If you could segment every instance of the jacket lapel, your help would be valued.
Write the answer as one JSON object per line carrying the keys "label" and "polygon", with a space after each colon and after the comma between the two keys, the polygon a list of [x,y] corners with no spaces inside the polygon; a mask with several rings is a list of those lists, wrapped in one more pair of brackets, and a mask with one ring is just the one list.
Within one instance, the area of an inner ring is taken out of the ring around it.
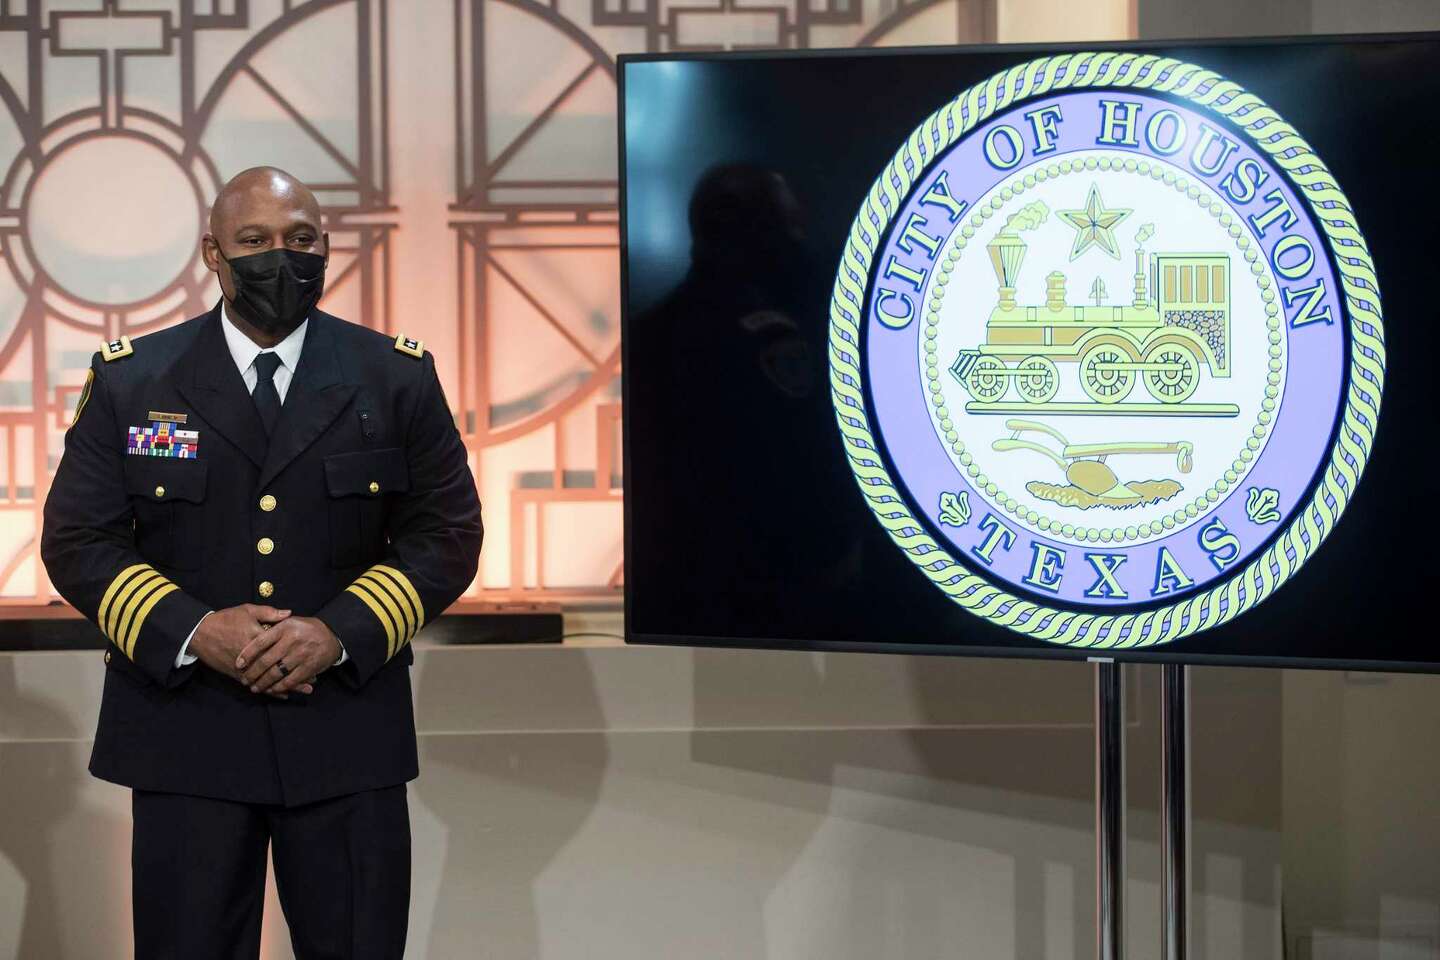
{"label": "jacket lapel", "polygon": [[264,463],[266,454],[266,438],[263,425],[231,355],[220,324],[224,322],[219,303],[205,320],[202,330],[176,368],[176,388],[208,424],[244,453],[258,467]]}
{"label": "jacket lapel", "polygon": [[332,324],[340,322],[316,310],[310,318],[297,368],[288,390],[262,467],[257,489],[263,489],[293,460],[320,437],[349,403],[356,391],[356,386],[345,383],[337,355]]}

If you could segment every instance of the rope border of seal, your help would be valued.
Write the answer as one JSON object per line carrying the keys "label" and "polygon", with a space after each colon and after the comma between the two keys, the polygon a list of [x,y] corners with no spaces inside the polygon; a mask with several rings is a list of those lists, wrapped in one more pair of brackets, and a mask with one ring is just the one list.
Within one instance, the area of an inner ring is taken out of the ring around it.
{"label": "rope border of seal", "polygon": [[[895,542],[937,587],[970,612],[1033,638],[1074,648],[1133,648],[1162,644],[1228,622],[1269,597],[1321,546],[1351,498],[1372,448],[1384,384],[1385,362],[1382,309],[1374,266],[1349,202],[1326,167],[1296,130],[1259,98],[1215,72],[1177,59],[1125,52],[1079,52],[1035,59],[1012,67],[968,89],[928,117],[912,133],[874,183],[854,221],[837,274],[830,305],[829,361],[832,398],[850,466],[870,507]],[[1124,88],[1166,93],[1214,111],[1237,125],[1292,179],[1327,236],[1344,289],[1351,340],[1349,382],[1337,440],[1312,498],[1300,507],[1282,534],[1260,555],[1225,582],[1173,604],[1140,613],[1106,614],[1054,609],[1011,594],[962,566],[917,523],[889,476],[867,422],[858,353],[866,282],[879,242],[916,180],[946,149],[997,112],[1049,92],[1093,87]]]}

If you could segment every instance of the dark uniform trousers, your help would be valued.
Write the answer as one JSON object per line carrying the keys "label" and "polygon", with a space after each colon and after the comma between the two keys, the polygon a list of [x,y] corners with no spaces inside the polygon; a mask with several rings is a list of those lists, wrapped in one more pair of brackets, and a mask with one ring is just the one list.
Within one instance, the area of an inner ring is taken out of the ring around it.
{"label": "dark uniform trousers", "polygon": [[[133,895],[137,960],[256,958],[267,847],[299,960],[402,957],[405,938],[410,862],[405,784],[419,773],[409,675],[413,635],[454,601],[474,579],[482,533],[473,476],[429,355],[416,340],[384,336],[315,310],[277,424],[268,436],[228,349],[219,305],[211,313],[145,337],[108,343],[94,357],[45,507],[42,556],[56,590],[105,633],[107,670],[90,772],[134,789]],[[200,664],[175,667],[180,648],[204,613],[249,602],[322,619],[339,638],[349,659],[319,675],[313,693],[281,700],[257,694]]]}
{"label": "dark uniform trousers", "polygon": [[134,842],[132,853],[136,958],[140,960],[189,960],[196,958],[251,960],[259,956],[267,845],[271,848],[278,894],[290,930],[293,950],[299,960],[338,958],[390,960],[404,956],[410,888],[410,832],[404,784],[296,807],[246,804],[177,794],[133,791]]}

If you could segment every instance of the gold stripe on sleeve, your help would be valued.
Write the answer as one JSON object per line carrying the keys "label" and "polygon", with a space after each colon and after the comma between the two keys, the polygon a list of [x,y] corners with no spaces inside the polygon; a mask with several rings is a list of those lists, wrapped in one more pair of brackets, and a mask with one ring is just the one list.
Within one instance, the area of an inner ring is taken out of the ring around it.
{"label": "gold stripe on sleeve", "polygon": [[347,592],[354,594],[367,606],[384,627],[387,635],[387,660],[392,657],[397,646],[397,636],[395,626],[390,616],[371,594],[370,590],[357,581],[346,588]]}
{"label": "gold stripe on sleeve", "polygon": [[134,644],[126,644],[136,613],[146,600],[156,591],[162,588],[168,581],[157,573],[142,584],[137,582],[144,578],[138,578],[133,591],[129,596],[117,601],[114,612],[115,617],[113,635],[114,641],[128,657]]}
{"label": "gold stripe on sleeve", "polygon": [[164,582],[165,578],[152,568],[141,572],[129,580],[121,589],[114,599],[104,629],[108,638],[120,645],[121,632],[120,627],[125,620],[127,610],[140,592],[148,592],[149,587],[158,582]]}
{"label": "gold stripe on sleeve", "polygon": [[160,588],[151,593],[135,612],[126,635],[123,648],[128,658],[134,660],[134,649],[144,623],[151,611],[163,597],[179,589],[177,585],[166,580]]}
{"label": "gold stripe on sleeve", "polygon": [[138,578],[132,593],[116,602],[114,613],[115,618],[113,633],[114,642],[129,656],[126,642],[135,613],[148,597],[168,582],[162,575],[155,574],[143,583],[139,583],[143,578]]}
{"label": "gold stripe on sleeve", "polygon": [[414,634],[417,628],[414,618],[410,611],[409,603],[404,597],[399,588],[382,575],[378,575],[372,571],[361,576],[358,581],[372,586],[383,599],[388,601],[387,606],[393,606],[392,613],[397,614],[397,626],[402,628],[401,635],[397,646],[403,646]]}
{"label": "gold stripe on sleeve", "polygon": [[129,578],[138,572],[152,569],[149,564],[141,563],[126,567],[112,580],[104,594],[98,609],[96,618],[97,623],[108,638],[110,638],[110,630],[106,627],[109,608],[116,594]]}
{"label": "gold stripe on sleeve", "polygon": [[405,574],[394,568],[384,564],[376,564],[370,568],[372,572],[379,571],[389,575],[399,584],[409,598],[415,615],[416,632],[425,624],[424,608],[420,598],[411,581]]}
{"label": "gold stripe on sleeve", "polygon": [[355,585],[367,590],[370,594],[388,612],[396,632],[395,651],[405,642],[409,626],[408,619],[402,611],[400,602],[369,574],[365,574],[355,580]]}

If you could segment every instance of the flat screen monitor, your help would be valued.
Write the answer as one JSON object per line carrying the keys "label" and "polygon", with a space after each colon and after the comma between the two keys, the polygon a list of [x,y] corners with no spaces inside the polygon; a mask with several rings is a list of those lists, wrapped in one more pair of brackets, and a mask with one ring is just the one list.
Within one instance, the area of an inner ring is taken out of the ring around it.
{"label": "flat screen monitor", "polygon": [[1440,37],[1425,35],[1227,42],[632,56],[620,59],[627,636],[633,642],[1420,670],[1440,665],[1434,626],[1438,337]]}

